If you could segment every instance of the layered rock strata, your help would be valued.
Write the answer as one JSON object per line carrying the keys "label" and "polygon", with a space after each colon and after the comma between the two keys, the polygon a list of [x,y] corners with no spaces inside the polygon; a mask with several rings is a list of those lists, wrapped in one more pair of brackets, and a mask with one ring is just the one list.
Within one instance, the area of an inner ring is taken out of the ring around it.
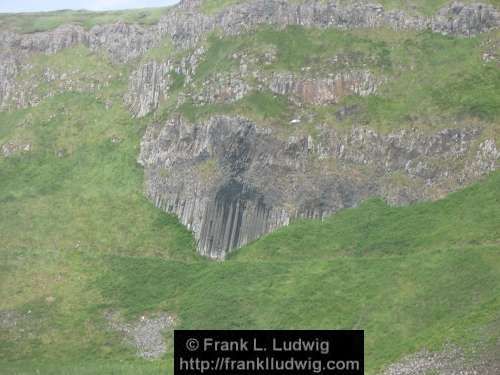
{"label": "layered rock strata", "polygon": [[[281,28],[290,25],[325,28],[330,27],[341,29],[388,27],[397,30],[422,30],[426,29],[444,34],[463,36],[471,36],[500,26],[500,14],[493,6],[479,3],[467,4],[455,2],[444,7],[434,16],[411,15],[402,11],[387,11],[380,4],[363,1],[348,3],[333,1],[311,1],[304,2],[273,0],[254,0],[223,8],[221,11],[208,15],[199,10],[199,1],[182,1],[179,6],[171,8],[167,15],[163,16],[157,25],[146,27],[133,24],[119,23],[95,26],[88,31],[77,25],[64,25],[50,31],[27,34],[19,34],[8,31],[0,32],[1,65],[5,66],[4,60],[14,67],[0,69],[0,107],[7,108],[5,102],[12,94],[12,87],[20,64],[30,53],[41,53],[52,54],[79,44],[83,44],[93,51],[106,51],[114,63],[127,63],[142,56],[150,49],[158,46],[163,38],[169,36],[178,48],[193,48],[210,32],[217,30],[228,36],[250,31],[261,25],[274,25]],[[138,104],[135,100],[131,100],[131,109],[136,115],[145,113],[150,108],[155,108],[155,99],[162,90],[155,85],[148,84],[148,79],[161,74],[164,68],[160,62],[155,73],[151,73],[155,65],[141,66],[132,76],[132,80],[142,77],[147,81],[131,84],[132,91],[129,96],[144,93],[144,98],[139,99],[145,104]],[[152,87],[151,91],[133,91],[139,87]],[[11,55],[17,56],[14,60]],[[18,97],[23,95],[17,92]]]}

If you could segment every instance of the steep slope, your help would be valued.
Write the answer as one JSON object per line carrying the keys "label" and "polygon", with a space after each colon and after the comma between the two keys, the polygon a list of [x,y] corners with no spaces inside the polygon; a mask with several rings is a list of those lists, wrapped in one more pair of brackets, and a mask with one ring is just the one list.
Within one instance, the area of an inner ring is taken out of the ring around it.
{"label": "steep slope", "polygon": [[[467,365],[482,374],[496,374],[484,368],[498,364],[490,359],[484,364],[484,358],[495,358],[500,304],[498,289],[500,270],[498,222],[500,218],[499,174],[495,173],[486,181],[437,202],[420,204],[404,208],[391,208],[379,201],[372,201],[323,221],[306,221],[289,226],[239,251],[234,258],[220,264],[202,260],[181,261],[156,257],[134,257],[101,253],[96,249],[3,251],[3,288],[2,309],[2,373],[30,374],[36,372],[56,374],[125,373],[159,374],[162,364],[133,361],[135,346],[125,342],[107,325],[106,311],[120,311],[132,322],[161,310],[175,316],[177,328],[347,328],[362,328],[366,330],[367,373],[372,374],[409,353],[419,352],[423,348],[439,352],[450,342],[466,350]],[[7,324],[15,321],[16,328]]]}
{"label": "steep slope", "polygon": [[[440,197],[496,169],[500,155],[496,145],[499,78],[496,56],[498,34],[494,31],[481,38],[459,39],[497,27],[498,15],[494,8],[478,4],[445,6],[433,17],[389,11],[373,4],[257,2],[244,3],[207,15],[197,11],[198,2],[183,3],[186,10],[178,10],[174,29],[173,42],[196,46],[188,64],[182,55],[161,65],[156,62],[144,64],[132,78],[129,90],[131,108],[139,118],[164,102],[163,113],[171,119],[149,127],[143,140],[139,162],[146,168],[146,194],[157,206],[175,214],[195,234],[200,254],[223,260],[227,253],[299,218],[324,218],[343,208],[355,206],[368,197],[379,196],[394,204],[403,204]],[[184,86],[170,89],[169,71],[184,77]],[[218,27],[221,32],[203,42],[202,34]],[[481,52],[489,42],[491,52]],[[262,25],[273,25],[283,29],[276,30]],[[444,37],[438,34],[453,34],[456,38]],[[446,97],[451,90],[457,97]]]}
{"label": "steep slope", "polygon": [[[500,15],[493,6],[481,4],[447,4],[433,16],[385,9],[380,5],[365,3],[251,1],[233,5],[208,14],[203,11],[203,3],[189,1],[169,10],[157,25],[149,27],[121,23],[95,26],[88,30],[78,25],[63,25],[52,31],[30,34],[2,33],[3,58],[7,63],[0,73],[0,102],[4,109],[30,107],[51,96],[68,91],[95,93],[113,83],[113,74],[98,66],[83,70],[62,64],[40,57],[39,53],[57,56],[75,48],[96,55],[106,54],[114,65],[140,65],[130,73],[129,87],[124,99],[133,114],[141,118],[162,105],[170,119],[162,130],[158,123],[148,129],[139,160],[146,170],[146,194],[159,207],[177,214],[184,225],[194,232],[200,253],[213,258],[224,258],[228,252],[298,218],[327,216],[342,208],[354,206],[367,197],[380,196],[398,204],[439,197],[495,169],[499,155],[495,140],[475,118],[488,123],[497,119],[498,77],[496,65],[496,31],[481,39],[463,41],[415,32],[427,30],[436,34],[449,34],[458,38],[486,32],[499,26]],[[390,134],[383,135],[372,127],[370,107],[379,111],[385,107],[401,123]],[[268,119],[254,118],[252,123],[233,115],[245,107],[258,107],[259,102],[270,108],[264,117],[282,116],[272,121],[279,129],[271,129]],[[398,87],[427,74],[428,83],[421,85],[421,97],[413,93],[391,101]],[[433,90],[430,71],[437,65],[453,73],[439,79],[444,87]],[[207,109],[213,115],[229,106],[230,118],[214,117],[207,122],[200,122],[192,116]],[[470,118],[454,124],[461,112],[433,118],[433,112],[443,110],[464,111]],[[194,120],[196,137],[187,133],[188,124],[177,118],[176,111]],[[10,142],[2,146],[8,155],[29,145]],[[422,123],[433,129],[439,121],[441,130],[428,134],[419,129]],[[412,106],[416,97],[425,107],[425,115]],[[181,137],[188,137],[170,150],[165,144]],[[469,111],[461,104],[472,95],[484,98],[471,100]],[[458,98],[444,98],[442,94],[450,89],[459,94]],[[299,55],[308,49],[308,43],[316,47],[308,57]],[[339,130],[338,123],[351,123],[351,130]],[[265,25],[289,29],[274,31],[262,29]],[[225,139],[215,130],[226,126]],[[449,53],[453,48],[463,53],[459,56]],[[461,84],[473,83],[462,92]],[[359,31],[376,28],[377,33]],[[488,88],[480,83],[488,79]],[[380,32],[384,27],[394,31]],[[412,131],[398,130],[408,126]]]}
{"label": "steep slope", "polygon": [[[366,2],[193,1],[142,16],[135,12],[91,14],[58,13],[26,16],[35,29],[21,18],[0,17],[0,208],[0,374],[158,374],[171,366],[172,328],[365,328],[368,374],[441,372],[438,361],[457,371],[498,374],[500,256],[500,181],[498,172],[500,123],[499,11],[491,4],[408,1],[404,8],[389,0],[380,5]],[[212,262],[196,255],[200,253],[226,262]],[[162,358],[147,362],[136,356]]]}

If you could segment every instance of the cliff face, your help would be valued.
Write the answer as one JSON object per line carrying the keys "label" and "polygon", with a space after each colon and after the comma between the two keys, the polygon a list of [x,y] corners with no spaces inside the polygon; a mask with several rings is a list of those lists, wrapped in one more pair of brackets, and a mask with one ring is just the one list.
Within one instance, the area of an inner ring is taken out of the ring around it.
{"label": "cliff face", "polygon": [[[278,59],[276,46],[259,43],[257,56],[243,46],[231,55],[231,64],[209,69],[199,67],[209,59],[207,34],[214,33],[222,37],[246,35],[264,25],[280,31],[292,25],[323,31],[327,29],[346,30],[384,28],[395,31],[427,31],[462,38],[493,30],[500,25],[500,14],[492,5],[451,3],[431,17],[385,9],[380,5],[368,2],[254,0],[224,8],[212,14],[202,13],[200,1],[184,1],[174,8],[155,25],[146,27],[121,23],[97,26],[87,30],[75,25],[65,25],[51,31],[31,34],[0,33],[0,109],[9,110],[36,105],[45,98],[65,92],[93,92],[110,85],[115,76],[112,66],[129,67],[128,88],[121,95],[132,116],[143,118],[171,99],[172,113],[167,114],[168,120],[156,121],[148,127],[142,141],[139,161],[145,168],[145,193],[158,207],[175,214],[195,235],[200,253],[213,259],[224,259],[229,252],[298,218],[323,218],[343,208],[353,207],[366,198],[379,196],[394,204],[405,204],[421,200],[436,199],[473,181],[497,168],[500,155],[494,133],[488,132],[484,124],[440,126],[430,131],[406,124],[387,133],[354,121],[346,127],[333,126],[309,113],[313,107],[318,113],[351,97],[361,98],[378,95],[386,83],[397,78],[379,66],[376,53],[389,51],[382,43],[369,45],[365,61],[345,51],[317,67],[303,66],[298,69],[266,69]],[[293,121],[280,119],[286,134],[263,120],[250,120],[251,116],[213,114],[189,121],[177,113],[181,105],[190,105],[195,109],[221,105],[224,110],[255,93],[269,93],[269,102],[279,97],[293,108]],[[57,55],[67,49],[81,47],[92,54],[107,56],[112,67],[106,73],[36,67],[33,58],[42,55]],[[148,52],[166,40],[171,41],[175,52],[159,58],[148,57]],[[31,145],[13,141],[1,146],[5,157],[24,150],[28,152]],[[349,118],[358,108],[355,104],[342,106],[336,114],[337,119]],[[482,61],[496,61],[494,47]]]}
{"label": "cliff face", "polygon": [[297,77],[292,74],[274,74],[269,81],[269,89],[273,92],[282,95],[290,95],[295,99],[297,103],[322,104],[329,104],[336,103],[345,96],[352,95],[367,96],[375,93],[382,80],[377,78],[368,71],[360,71],[353,70],[335,74],[325,78],[307,78]]}
{"label": "cliff face", "polygon": [[[236,35],[251,31],[261,25],[273,25],[281,28],[293,25],[298,25],[308,27],[331,28],[343,30],[362,29],[371,29],[385,27],[395,30],[428,30],[446,35],[463,36],[472,36],[495,28],[500,25],[500,14],[493,6],[477,3],[467,5],[457,2],[444,7],[433,17],[410,15],[402,11],[387,11],[380,5],[374,3],[362,1],[347,4],[334,1],[293,2],[270,0],[254,0],[228,7],[213,15],[205,15],[199,11],[200,1],[182,1],[180,6],[172,11],[171,15],[163,18],[154,32],[163,35],[168,35],[176,45],[182,48],[193,48],[205,38],[208,33],[218,30],[225,35]],[[290,76],[285,81],[278,78],[272,86],[283,92],[284,85],[297,92],[312,86],[310,84],[298,82]],[[226,97],[226,101],[247,89],[238,81],[239,91],[234,91],[235,85],[228,84],[225,89],[216,89],[209,97],[220,96]],[[335,82],[326,82],[322,80],[309,90],[319,90],[331,92],[329,101],[335,101]],[[140,117],[154,110],[157,106],[152,102],[139,111],[132,105],[133,113]],[[139,74],[131,77],[131,88],[143,85]],[[366,90],[375,91],[376,82],[372,82]],[[143,94],[143,98],[154,96],[153,91]],[[159,67],[153,75],[161,75],[162,71]],[[201,102],[212,102],[205,98]]]}
{"label": "cliff face", "polygon": [[[429,30],[439,33],[460,36],[472,36],[498,27],[500,23],[500,13],[492,6],[479,3],[465,5],[456,1],[442,8],[437,14],[431,17],[408,14],[402,11],[387,11],[379,4],[363,1],[347,4],[334,1],[292,2],[273,0],[253,0],[225,8],[212,15],[206,15],[199,10],[200,1],[183,1],[160,20],[159,24],[149,27],[122,23],[95,26],[88,31],[77,25],[63,25],[51,31],[28,34],[18,34],[8,31],[0,31],[0,48],[2,52],[2,61],[9,61],[12,67],[0,69],[0,107],[23,107],[30,104],[30,99],[11,103],[11,97],[26,97],[28,94],[13,93],[12,87],[15,81],[16,73],[22,70],[24,62],[29,54],[36,53],[53,54],[67,48],[82,44],[94,51],[105,51],[114,63],[127,63],[143,55],[150,49],[158,46],[162,38],[169,37],[179,47],[184,49],[193,48],[212,31],[219,30],[228,35],[235,35],[250,31],[260,25],[273,25],[279,27],[291,25],[347,30],[351,29],[387,27],[396,30]],[[165,77],[165,64],[148,64],[138,67],[131,76],[130,91],[127,95],[131,111],[137,116],[142,116],[157,108],[157,98],[161,97],[169,82]]]}
{"label": "cliff face", "polygon": [[222,259],[231,251],[297,218],[323,218],[343,208],[356,206],[360,201],[372,196],[380,196],[395,204],[403,204],[425,199],[435,199],[494,169],[500,154],[492,140],[480,141],[481,129],[447,129],[431,134],[424,134],[415,129],[382,135],[369,128],[356,127],[346,133],[318,125],[316,140],[310,136],[281,139],[268,129],[262,129],[246,119],[218,116],[193,125],[180,119],[173,119],[163,126],[159,125],[150,127],[143,139],[139,161],[146,168],[146,194],[157,206],[176,214],[184,224],[193,231],[197,239],[200,253],[212,258]]}

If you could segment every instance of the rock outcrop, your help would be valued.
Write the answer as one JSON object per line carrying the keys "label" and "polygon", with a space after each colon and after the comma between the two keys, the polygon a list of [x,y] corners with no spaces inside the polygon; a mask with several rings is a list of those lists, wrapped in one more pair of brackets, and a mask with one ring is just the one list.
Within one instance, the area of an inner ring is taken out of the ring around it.
{"label": "rock outcrop", "polygon": [[170,83],[169,71],[171,71],[169,63],[159,63],[154,60],[144,64],[132,73],[129,79],[129,87],[125,98],[125,102],[129,107],[130,111],[137,117],[142,117],[149,113],[153,110],[157,108],[160,101],[167,96]]}
{"label": "rock outcrop", "polygon": [[139,160],[146,170],[146,194],[157,206],[178,216],[183,224],[194,232],[200,253],[211,258],[222,259],[231,251],[298,218],[322,218],[343,208],[356,206],[360,201],[372,196],[380,196],[395,204],[404,204],[423,199],[435,199],[473,179],[496,168],[500,156],[492,140],[479,141],[482,133],[479,129],[448,129],[429,135],[413,130],[403,130],[386,135],[379,134],[368,128],[359,127],[345,133],[325,126],[317,126],[319,136],[313,140],[312,136],[280,138],[269,129],[261,129],[249,120],[237,117],[217,116],[192,125],[179,118],[170,120],[167,124],[150,126],[142,142]]}
{"label": "rock outcrop", "polygon": [[500,25],[500,13],[492,6],[479,3],[466,4],[456,1],[438,10],[440,11],[432,18],[431,25],[432,31],[447,35],[453,35],[472,36],[496,28]]}
{"label": "rock outcrop", "polygon": [[366,70],[358,71],[347,71],[336,74],[326,78],[302,78],[290,73],[279,73],[273,74],[268,83],[269,89],[273,92],[282,95],[291,96],[296,99],[297,103],[318,104],[329,104],[338,103],[340,99],[348,95],[354,95],[365,96],[374,94],[383,80],[376,78],[373,74]]}
{"label": "rock outcrop", "polygon": [[142,55],[149,49],[157,45],[159,41],[159,35],[156,28],[146,28],[139,26],[122,23],[95,26],[88,31],[77,25],[63,25],[50,31],[27,34],[18,34],[10,32],[0,32],[0,48],[14,51],[18,54],[27,53],[38,53],[53,54],[67,48],[82,44],[93,50],[104,50],[110,54],[112,60],[117,63],[127,62]]}
{"label": "rock outcrop", "polygon": [[419,352],[404,358],[400,361],[391,365],[383,372],[378,375],[423,375],[431,373],[437,373],[443,375],[475,375],[479,374],[484,375],[497,375],[500,371],[500,358],[487,352],[483,353],[484,349],[480,348],[475,348],[473,357],[467,356],[461,348],[448,344],[442,351],[436,352],[431,352],[425,349]]}
{"label": "rock outcrop", "polygon": [[500,14],[493,6],[479,3],[467,4],[455,2],[444,7],[433,17],[418,15],[411,15],[402,11],[394,10],[385,10],[381,4],[364,1],[358,1],[350,3],[335,1],[306,1],[254,0],[228,7],[213,15],[204,15],[197,10],[198,2],[182,2],[180,7],[174,11],[170,17],[164,17],[159,24],[161,32],[169,34],[178,45],[194,46],[203,35],[218,28],[228,35],[233,35],[249,31],[260,25],[275,25],[283,27],[289,25],[300,25],[310,27],[331,27],[343,29],[389,27],[395,30],[423,30],[427,29],[444,34],[468,36],[477,34],[498,27],[500,23]]}
{"label": "rock outcrop", "polygon": [[151,27],[147,28],[138,25],[122,23],[95,26],[88,32],[88,47],[92,50],[103,50],[107,52],[115,63],[124,63],[135,59],[143,55],[151,48],[158,46],[161,37],[157,31],[157,27]]}
{"label": "rock outcrop", "polygon": [[218,73],[211,77],[203,83],[201,89],[192,96],[193,101],[198,104],[230,103],[242,99],[251,89],[250,85],[246,82],[245,77],[239,73],[229,73],[231,74]]}
{"label": "rock outcrop", "polygon": [[[281,28],[290,25],[325,28],[329,27],[343,29],[389,27],[396,30],[422,30],[427,29],[444,34],[460,36],[471,36],[500,26],[500,14],[493,6],[477,3],[467,5],[457,2],[445,6],[434,16],[411,15],[402,11],[387,11],[380,4],[363,1],[348,3],[333,1],[311,1],[304,2],[273,0],[254,0],[223,8],[221,11],[208,15],[199,10],[200,2],[190,0],[172,8],[167,15],[163,16],[157,25],[146,27],[121,23],[94,26],[88,31],[77,25],[64,25],[50,31],[27,34],[18,34],[8,31],[0,31],[0,50],[9,52],[1,54],[2,66],[11,65],[12,59],[10,55],[16,55],[14,66],[4,67],[0,70],[0,108],[7,108],[5,102],[10,96],[19,64],[18,60],[25,60],[30,53],[41,53],[52,54],[79,44],[83,44],[93,51],[106,51],[114,63],[127,63],[141,57],[150,49],[159,45],[163,37],[169,36],[178,47],[184,49],[193,48],[210,32],[218,30],[227,35],[234,35],[250,31],[261,25],[274,25]],[[156,107],[157,98],[162,96],[168,83],[157,79],[166,68],[162,65],[166,62],[147,63],[139,68],[132,77],[131,91],[128,95],[130,107],[135,115],[143,115]],[[24,94],[18,92],[15,96],[19,97]]]}
{"label": "rock outcrop", "polygon": [[153,60],[139,65],[139,67],[131,73],[127,92],[124,98],[127,105],[135,117],[142,117],[155,110],[161,101],[167,98],[172,81],[171,72],[182,76],[187,84],[191,81],[200,59],[204,52],[204,47],[199,47],[191,54],[178,60],[168,60],[164,62],[160,62]]}
{"label": "rock outcrop", "polygon": [[[357,126],[341,131],[320,123],[310,116],[308,128],[300,129],[286,137],[273,130],[240,117],[215,116],[192,124],[175,116],[166,123],[149,126],[143,139],[139,161],[145,167],[147,195],[158,207],[178,215],[181,221],[195,233],[200,254],[221,260],[231,251],[298,218],[322,218],[346,207],[352,207],[368,197],[379,196],[394,204],[405,204],[419,200],[438,198],[496,169],[500,155],[494,139],[482,134],[482,128],[448,129],[429,134],[416,130],[401,130],[383,135],[367,127]],[[288,97],[302,113],[292,123],[301,123],[300,116],[309,116],[302,104],[329,105],[337,103],[347,95],[365,96],[375,94],[387,79],[377,63],[370,65],[358,59],[350,66],[351,56],[340,54],[331,59],[331,66],[316,70],[298,66],[294,72],[261,69],[277,60],[277,47],[263,45],[258,56],[241,49],[233,52],[229,71],[197,70],[205,55],[204,42],[210,32],[231,36],[253,31],[260,26],[270,25],[279,29],[290,25],[345,30],[386,27],[395,30],[424,30],[459,37],[468,37],[497,28],[500,24],[500,14],[492,5],[453,3],[446,5],[432,17],[395,10],[387,10],[379,4],[370,2],[254,0],[237,3],[210,14],[202,13],[199,0],[184,0],[162,17],[157,25],[143,26],[120,23],[95,26],[88,30],[76,25],[65,25],[50,31],[30,34],[18,34],[7,31],[0,32],[0,110],[36,105],[45,98],[65,91],[92,92],[108,85],[114,70],[98,77],[76,70],[69,72],[31,66],[33,54],[53,54],[78,45],[86,46],[90,52],[107,54],[112,64],[130,64],[131,72],[127,92],[121,94],[132,115],[139,118],[152,112],[171,95],[174,84],[182,87],[173,98],[178,105],[188,98],[194,105],[236,102],[251,92],[268,90],[275,94]],[[164,39],[171,39],[176,51],[166,58],[148,57],[147,51],[160,45]],[[2,155],[9,156],[27,149],[28,144],[11,142],[2,146]],[[336,118],[345,118],[358,110],[355,103],[337,110]],[[491,46],[485,46],[483,60],[492,62],[495,56]],[[46,90],[36,90],[41,84]]]}
{"label": "rock outcrop", "polygon": [[10,53],[2,53],[0,56],[1,65],[0,63],[0,109],[3,109],[7,103],[11,100],[11,96],[15,94],[15,78],[18,72],[17,63],[14,55]]}
{"label": "rock outcrop", "polygon": [[105,315],[109,328],[122,334],[126,343],[133,345],[136,349],[137,356],[146,359],[155,359],[161,357],[168,350],[162,333],[166,331],[174,328],[175,322],[174,318],[170,315],[163,313],[157,314],[153,317],[141,316],[138,321],[129,323],[125,322],[121,315],[116,312],[109,311]]}

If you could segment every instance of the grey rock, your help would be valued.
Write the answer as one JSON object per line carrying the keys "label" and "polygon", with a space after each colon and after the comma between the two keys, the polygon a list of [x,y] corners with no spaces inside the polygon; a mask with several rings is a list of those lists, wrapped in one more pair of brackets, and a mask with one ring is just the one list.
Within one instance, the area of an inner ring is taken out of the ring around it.
{"label": "grey rock", "polygon": [[116,63],[123,63],[128,62],[142,56],[145,52],[151,48],[158,46],[160,40],[160,36],[155,26],[148,28],[133,24],[119,23],[95,26],[88,32],[88,46],[93,50],[103,50],[109,53],[112,60]]}
{"label": "grey rock", "polygon": [[15,94],[15,78],[18,72],[17,62],[13,53],[0,53],[0,109],[4,108],[6,103],[10,101],[13,94]]}
{"label": "grey rock", "polygon": [[12,141],[2,145],[1,149],[3,157],[9,157],[17,154],[23,152],[29,152],[32,150],[32,146],[30,143],[22,142]]}
{"label": "grey rock", "polygon": [[231,73],[217,73],[205,81],[202,85],[201,89],[195,91],[192,95],[193,101],[197,104],[231,103],[241,99],[250,91],[250,86],[239,72],[235,72]]}
{"label": "grey rock", "polygon": [[19,322],[23,320],[23,315],[15,311],[9,310],[0,310],[0,329],[5,330],[9,330],[14,329],[18,326]]}
{"label": "grey rock", "polygon": [[154,317],[149,317],[143,316],[139,318],[137,322],[131,323],[124,322],[119,313],[107,312],[105,316],[110,328],[122,334],[127,342],[135,346],[137,352],[137,356],[147,359],[153,359],[158,358],[166,352],[167,348],[162,334],[165,330],[174,328],[174,317],[164,313]]}
{"label": "grey rock", "polygon": [[127,93],[125,96],[125,102],[129,107],[130,111],[137,117],[142,117],[158,107],[159,102],[167,96],[169,86],[170,82],[168,74],[170,71],[170,67],[168,63],[158,63],[155,61],[151,61],[143,64],[135,71],[131,75],[129,79],[129,85]]}
{"label": "grey rock", "polygon": [[[31,89],[21,86],[15,87],[15,78],[19,71],[19,67],[33,53],[52,54],[81,43],[93,51],[106,51],[114,63],[128,63],[142,56],[150,49],[159,45],[163,37],[169,36],[179,49],[195,48],[211,31],[220,30],[226,35],[235,35],[255,29],[258,25],[273,25],[277,27],[292,25],[326,28],[330,27],[342,29],[389,27],[395,30],[430,30],[444,34],[463,36],[471,36],[500,26],[500,14],[493,6],[478,3],[466,4],[455,2],[442,8],[434,17],[411,15],[401,11],[387,11],[380,4],[363,1],[348,3],[333,1],[311,1],[303,2],[276,0],[254,0],[226,7],[216,14],[208,15],[199,12],[199,1],[183,1],[179,6],[171,8],[167,15],[163,16],[157,25],[146,27],[133,24],[119,23],[95,26],[88,31],[77,25],[64,25],[50,31],[27,34],[19,34],[8,31],[0,31],[0,66],[0,109],[11,108],[7,103],[14,101],[14,108],[37,104],[42,98],[36,97]],[[163,61],[154,66],[148,63],[138,68],[132,76],[131,89],[127,96],[129,104],[136,115],[141,116],[157,107],[157,102],[168,83],[159,78],[164,69]],[[183,70],[191,69],[184,66]]]}
{"label": "grey rock", "polygon": [[130,75],[128,89],[124,99],[130,110],[135,117],[142,117],[158,108],[160,102],[168,97],[168,93],[171,83],[171,78],[170,73],[176,73],[184,76],[186,83],[190,82],[198,65],[200,58],[205,51],[203,47],[199,47],[191,54],[178,60],[168,60],[164,62],[160,62],[153,60],[142,64]]}
{"label": "grey rock", "polygon": [[[349,132],[342,132],[326,126],[317,125],[317,138],[309,135],[282,138],[270,129],[260,128],[250,121],[239,117],[217,116],[193,125],[179,118],[171,119],[164,125],[157,124],[149,127],[141,143],[141,153],[138,160],[145,168],[146,182],[146,194],[157,207],[176,214],[182,223],[192,230],[197,241],[199,254],[216,259],[224,259],[227,253],[299,218],[323,218],[343,208],[355,206],[368,197],[379,196],[394,204],[406,204],[420,200],[437,199],[498,167],[498,152],[492,139],[480,142],[481,131],[477,129],[447,129],[429,135],[416,130],[401,130],[386,135],[380,134],[369,128],[355,127]],[[397,181],[402,178],[406,181],[402,184]]]}
{"label": "grey rock", "polygon": [[479,3],[465,4],[458,2],[445,6],[433,17],[407,14],[401,11],[386,11],[380,4],[363,1],[359,1],[348,4],[335,1],[309,1],[302,3],[293,1],[273,0],[254,0],[227,7],[214,15],[205,15],[197,9],[198,1],[183,2],[161,18],[157,26],[145,27],[133,24],[119,23],[94,26],[89,32],[76,25],[64,25],[50,31],[27,34],[18,34],[8,31],[0,31],[0,48],[33,52],[54,53],[77,44],[82,43],[93,49],[103,49],[110,53],[115,62],[127,62],[145,53],[148,49],[158,45],[162,35],[170,35],[175,42],[185,48],[194,47],[201,37],[217,28],[229,35],[237,34],[264,24],[281,26],[296,25],[323,27],[335,27],[340,29],[385,27],[390,27],[396,30],[408,29],[421,30],[429,28],[433,31],[446,34],[470,36],[493,29],[500,25],[500,14],[493,6]]}
{"label": "grey rock", "polygon": [[199,3],[195,1],[183,2],[179,8],[174,10],[170,16],[165,16],[159,23],[160,32],[170,35],[178,45],[193,46],[207,33],[216,29],[221,29],[226,35],[234,35],[251,30],[260,25],[274,25],[283,27],[289,25],[296,25],[320,27],[331,27],[343,29],[389,27],[395,30],[423,30],[427,29],[444,34],[470,36],[498,27],[500,23],[500,14],[493,6],[479,3],[465,5],[458,2],[445,6],[433,17],[418,15],[411,15],[401,11],[388,11],[380,4],[364,1],[358,1],[350,3],[335,1],[310,1],[304,2],[273,0],[253,0],[223,8],[219,13],[210,16],[200,13],[197,9]]}
{"label": "grey rock", "polygon": [[432,31],[447,35],[455,35],[472,36],[496,28],[500,25],[500,14],[493,6],[479,3],[466,4],[456,1],[439,10],[437,14],[433,17],[431,25]]}
{"label": "grey rock", "polygon": [[467,358],[462,349],[452,345],[447,345],[442,351],[436,352],[432,352],[425,349],[419,352],[404,358],[400,361],[389,366],[382,372],[378,375],[424,375],[428,374],[451,375],[495,375],[499,373],[500,368],[500,364],[497,359],[492,359],[482,353],[476,355],[471,358]]}
{"label": "grey rock", "polygon": [[352,95],[367,96],[375,93],[378,87],[385,81],[376,77],[370,72],[366,70],[360,70],[356,71],[347,71],[338,73],[331,77],[323,78],[306,78],[290,73],[274,73],[270,79],[265,79],[265,83],[272,92],[282,95],[291,96],[299,105],[303,103],[314,104],[332,104],[337,103],[345,96]]}

